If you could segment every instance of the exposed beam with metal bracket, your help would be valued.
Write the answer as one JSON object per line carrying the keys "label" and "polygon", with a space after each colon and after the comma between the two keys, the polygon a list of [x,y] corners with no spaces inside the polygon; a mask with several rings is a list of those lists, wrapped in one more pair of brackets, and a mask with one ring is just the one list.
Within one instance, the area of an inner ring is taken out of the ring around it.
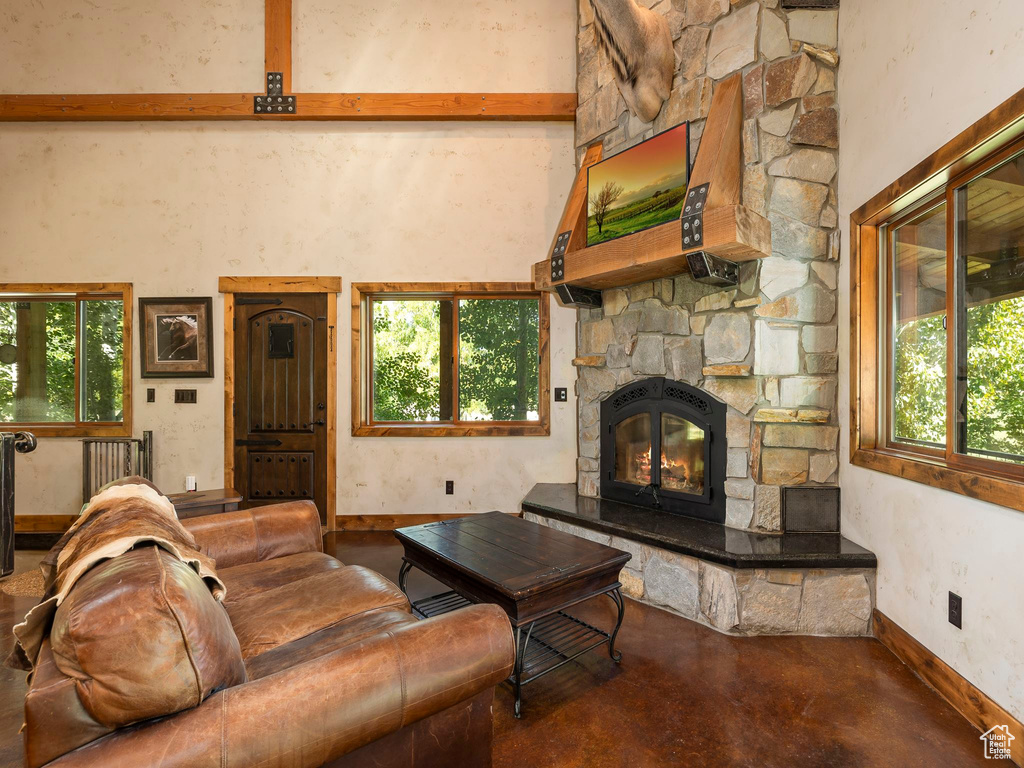
{"label": "exposed beam with metal bracket", "polygon": [[574,121],[577,102],[576,93],[475,93],[453,92],[408,93],[294,93],[292,89],[292,0],[265,0],[265,71],[269,79],[257,91],[246,93],[151,94],[0,94],[0,122],[151,121],[182,120],[247,120],[262,119],[345,121]]}

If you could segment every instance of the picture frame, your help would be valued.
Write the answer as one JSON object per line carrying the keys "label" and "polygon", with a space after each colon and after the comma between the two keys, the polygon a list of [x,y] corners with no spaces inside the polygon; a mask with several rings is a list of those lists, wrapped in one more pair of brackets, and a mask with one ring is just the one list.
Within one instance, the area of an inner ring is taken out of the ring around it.
{"label": "picture frame", "polygon": [[691,171],[689,122],[685,121],[587,167],[587,201],[586,206],[587,248],[661,225],[679,218]]}
{"label": "picture frame", "polygon": [[214,376],[212,321],[212,297],[139,297],[140,341],[141,378],[210,378]]}

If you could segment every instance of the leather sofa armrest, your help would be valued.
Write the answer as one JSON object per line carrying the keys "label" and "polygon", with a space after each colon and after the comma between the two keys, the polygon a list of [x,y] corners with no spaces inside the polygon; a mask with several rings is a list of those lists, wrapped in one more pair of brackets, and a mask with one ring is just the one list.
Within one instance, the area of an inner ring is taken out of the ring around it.
{"label": "leather sofa armrest", "polygon": [[181,520],[182,525],[194,536],[201,552],[213,558],[219,568],[266,560],[293,554],[322,551],[322,539],[320,519],[315,504],[306,500],[281,503],[225,513],[194,517]]}
{"label": "leather sofa armrest", "polygon": [[495,605],[476,605],[444,615],[400,626],[353,645],[213,695],[197,708],[149,724],[123,729],[66,754],[49,764],[47,768],[114,766],[121,768],[242,768],[257,765],[286,765],[296,768],[314,768],[417,721],[469,699],[509,677],[516,652],[510,624],[503,611]]}

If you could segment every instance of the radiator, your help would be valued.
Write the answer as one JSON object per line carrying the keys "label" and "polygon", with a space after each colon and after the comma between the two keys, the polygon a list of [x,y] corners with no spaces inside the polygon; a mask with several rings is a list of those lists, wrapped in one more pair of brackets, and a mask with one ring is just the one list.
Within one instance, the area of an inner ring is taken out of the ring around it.
{"label": "radiator", "polygon": [[143,431],[143,438],[87,438],[82,440],[83,450],[83,505],[87,503],[104,484],[129,476],[138,475],[152,481],[152,460],[153,440],[152,431]]}

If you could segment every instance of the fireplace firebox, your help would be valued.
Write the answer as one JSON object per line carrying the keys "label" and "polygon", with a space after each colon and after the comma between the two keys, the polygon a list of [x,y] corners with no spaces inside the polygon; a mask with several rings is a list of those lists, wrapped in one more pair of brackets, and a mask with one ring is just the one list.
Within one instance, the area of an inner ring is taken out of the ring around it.
{"label": "fireplace firebox", "polygon": [[602,497],[668,512],[725,523],[724,481],[727,450],[725,435],[726,405],[710,395],[684,383],[664,378],[650,378],[626,385],[601,402],[601,461],[600,492]]}

